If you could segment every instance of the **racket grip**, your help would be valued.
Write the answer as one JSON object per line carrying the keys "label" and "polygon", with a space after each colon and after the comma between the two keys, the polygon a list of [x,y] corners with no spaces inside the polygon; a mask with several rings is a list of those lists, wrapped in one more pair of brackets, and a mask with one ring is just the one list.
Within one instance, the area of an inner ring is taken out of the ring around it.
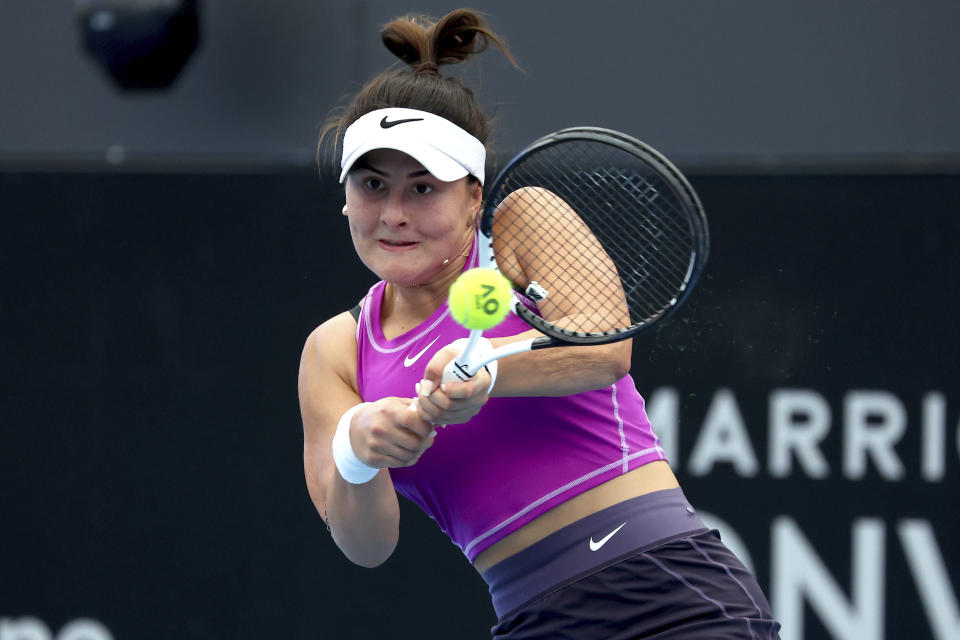
{"label": "racket grip", "polygon": [[482,366],[494,349],[489,341],[482,338],[480,330],[473,330],[469,339],[460,339],[451,343],[451,346],[459,346],[464,344],[462,353],[447,364],[441,378],[442,382],[461,381],[466,381],[472,378]]}
{"label": "racket grip", "polygon": [[448,363],[443,372],[442,378],[442,382],[461,381],[466,381],[474,376],[468,373],[468,367],[458,362],[456,358]]}

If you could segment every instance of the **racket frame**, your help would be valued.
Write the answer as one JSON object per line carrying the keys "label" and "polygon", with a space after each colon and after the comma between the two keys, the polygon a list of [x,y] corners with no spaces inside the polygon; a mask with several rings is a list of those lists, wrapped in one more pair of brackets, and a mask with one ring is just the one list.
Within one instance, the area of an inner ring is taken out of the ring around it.
{"label": "racket frame", "polygon": [[709,253],[709,229],[702,204],[697,194],[681,171],[662,154],[643,142],[621,132],[606,128],[582,126],[568,128],[543,136],[520,151],[497,175],[489,187],[479,226],[478,266],[498,269],[493,249],[493,221],[502,198],[498,192],[509,178],[514,167],[523,162],[531,155],[555,145],[577,140],[598,142],[619,148],[646,161],[673,190],[684,203],[683,209],[689,213],[688,222],[694,226],[692,234],[695,243],[684,279],[677,296],[655,315],[629,327],[603,332],[585,332],[568,330],[557,326],[538,315],[515,296],[510,310],[544,336],[503,345],[482,357],[472,357],[475,346],[482,335],[482,330],[472,330],[464,351],[444,371],[444,380],[467,380],[492,361],[508,356],[549,347],[608,344],[628,339],[645,329],[666,319],[686,300],[703,270]]}

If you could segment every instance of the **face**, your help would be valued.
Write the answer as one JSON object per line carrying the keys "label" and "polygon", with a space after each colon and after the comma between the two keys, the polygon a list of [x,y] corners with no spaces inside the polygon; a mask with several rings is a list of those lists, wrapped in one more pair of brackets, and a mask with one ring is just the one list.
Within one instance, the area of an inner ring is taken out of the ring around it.
{"label": "face", "polygon": [[465,178],[452,182],[444,182],[435,178],[418,162],[411,157],[398,151],[385,149],[370,152],[358,161],[348,175],[345,183],[346,201],[345,211],[356,250],[363,263],[385,281],[404,286],[429,284],[437,279],[470,248],[474,233],[473,223],[480,210],[482,195],[480,184]]}

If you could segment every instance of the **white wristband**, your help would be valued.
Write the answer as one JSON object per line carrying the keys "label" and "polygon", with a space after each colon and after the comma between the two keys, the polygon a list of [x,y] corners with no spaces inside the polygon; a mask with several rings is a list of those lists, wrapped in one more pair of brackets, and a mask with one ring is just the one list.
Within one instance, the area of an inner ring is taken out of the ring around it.
{"label": "white wristband", "polygon": [[347,410],[340,419],[332,443],[333,456],[338,471],[345,481],[352,484],[363,484],[368,482],[378,473],[380,469],[369,466],[357,457],[352,447],[349,434],[351,420],[356,410],[369,403],[361,403]]}

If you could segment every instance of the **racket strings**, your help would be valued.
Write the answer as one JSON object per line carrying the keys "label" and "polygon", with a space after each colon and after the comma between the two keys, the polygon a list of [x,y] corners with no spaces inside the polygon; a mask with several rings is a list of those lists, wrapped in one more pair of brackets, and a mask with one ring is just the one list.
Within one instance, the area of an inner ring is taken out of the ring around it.
{"label": "racket strings", "polygon": [[[592,216],[587,222],[601,237],[601,241],[609,252],[616,254],[613,261],[619,265],[638,263],[649,265],[654,270],[653,274],[642,273],[641,281],[652,275],[658,279],[650,284],[657,289],[659,283],[664,294],[669,290],[671,282],[685,275],[689,267],[692,239],[690,230],[681,226],[683,215],[675,200],[669,196],[664,196],[663,181],[655,176],[643,176],[640,171],[650,172],[648,167],[633,167],[628,172],[621,165],[581,174],[581,179],[570,183],[571,194],[576,193],[578,201],[586,201],[600,193],[608,198],[606,216]],[[633,215],[639,206],[647,213],[644,217]],[[631,155],[632,164],[638,164]],[[638,275],[635,268],[633,275]]]}
{"label": "racket strings", "polygon": [[[495,219],[494,232],[495,253],[516,255],[526,264],[529,277],[546,286],[550,296],[539,307],[546,317],[559,328],[570,332],[591,333],[610,331],[630,324],[626,305],[614,265],[596,237],[564,201],[556,197],[552,191],[521,187],[523,207],[514,206]],[[589,289],[569,285],[590,282]]]}
{"label": "racket strings", "polygon": [[[616,220],[597,218],[597,224],[604,224],[608,230],[615,231],[610,238],[627,238],[636,242],[633,246],[627,245],[627,251],[633,251],[644,263],[655,264],[646,256],[658,253],[665,261],[659,266],[676,269],[670,277],[681,275],[687,271],[692,242],[683,242],[692,239],[687,236],[688,232],[678,221],[683,219],[680,210],[669,197],[660,197],[660,190],[646,177],[622,173],[621,169],[614,169],[603,176],[603,187],[618,195],[633,196],[634,202],[624,201],[618,211],[622,214],[633,210],[633,205],[638,205],[647,211],[647,217],[620,215]],[[623,236],[615,222],[633,232],[630,236]],[[637,181],[644,185],[642,190],[637,187]],[[662,250],[657,243],[664,243]],[[620,191],[622,185],[628,185]]]}
{"label": "racket strings", "polygon": [[[628,217],[622,220],[598,219],[596,225],[603,228],[603,235],[612,239],[607,249],[617,255],[632,254],[637,262],[631,264],[632,268],[628,271],[620,273],[624,287],[628,291],[646,282],[665,293],[670,288],[670,281],[682,276],[688,265],[681,261],[672,259],[673,255],[688,249],[681,246],[669,235],[659,231],[657,225],[633,218]],[[663,261],[652,260],[650,256],[659,253],[665,257]],[[664,252],[658,247],[657,242],[662,242],[669,251]],[[627,259],[615,260],[620,265],[627,264]],[[628,244],[635,238],[635,244]],[[621,245],[626,242],[626,246]]]}
{"label": "racket strings", "polygon": [[566,331],[578,333],[605,333],[621,331],[654,319],[675,305],[689,278],[696,249],[696,230],[692,227],[687,210],[673,186],[647,164],[633,154],[610,145],[583,141],[548,146],[515,165],[509,177],[491,197],[495,203],[504,201],[494,218],[495,253],[516,255],[549,291],[549,298],[539,306],[546,319]]}
{"label": "racket strings", "polygon": [[[622,265],[626,264],[621,258],[619,274],[622,286],[628,298],[640,287],[647,286],[654,290],[661,297],[665,297],[670,291],[668,268],[669,266],[652,261],[647,257],[649,252],[640,247],[635,256],[635,261],[625,269]],[[632,247],[622,248],[617,245],[611,244],[607,252],[619,256],[633,249]],[[618,229],[607,223],[606,228],[611,238],[616,239],[620,237],[614,234]],[[640,226],[629,230],[639,236],[647,231]]]}

